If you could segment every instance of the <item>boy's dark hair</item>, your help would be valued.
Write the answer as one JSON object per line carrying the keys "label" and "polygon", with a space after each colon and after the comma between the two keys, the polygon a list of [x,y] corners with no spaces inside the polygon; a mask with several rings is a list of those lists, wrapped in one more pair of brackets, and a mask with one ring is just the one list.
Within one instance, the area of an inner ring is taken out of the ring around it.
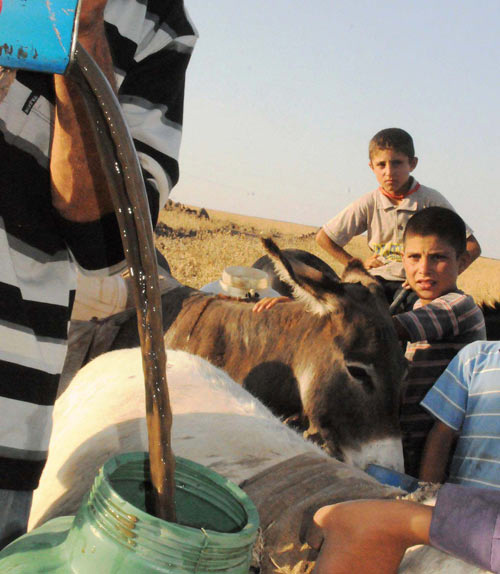
{"label": "boy's dark hair", "polygon": [[370,160],[378,150],[392,149],[393,150],[407,155],[409,159],[413,159],[415,155],[414,145],[412,137],[405,131],[399,128],[387,128],[376,133],[369,142],[369,155]]}
{"label": "boy's dark hair", "polygon": [[455,250],[458,256],[462,255],[466,250],[466,227],[464,222],[460,216],[455,212],[447,208],[436,206],[432,206],[417,212],[408,220],[402,241],[405,243],[408,236],[427,236],[434,235],[450,244]]}

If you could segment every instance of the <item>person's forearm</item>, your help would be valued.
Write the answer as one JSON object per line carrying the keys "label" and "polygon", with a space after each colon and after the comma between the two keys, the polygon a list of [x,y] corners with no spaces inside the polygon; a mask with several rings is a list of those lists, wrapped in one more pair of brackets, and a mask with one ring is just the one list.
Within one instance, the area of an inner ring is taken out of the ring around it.
{"label": "person's forearm", "polygon": [[320,247],[324,249],[328,253],[337,260],[344,265],[348,265],[346,264],[354,258],[345,250],[330,239],[324,231],[323,229],[320,229],[316,236],[316,241]]}
{"label": "person's forearm", "polygon": [[[67,76],[55,75],[54,79],[56,98],[56,112],[50,166],[52,186],[52,198],[53,204],[63,218],[73,221],[85,222],[97,220],[104,214],[112,212],[113,207],[92,134],[84,108],[84,104],[77,86]],[[114,79],[111,57],[104,30],[103,8],[84,13],[83,7],[87,7],[88,3],[82,6],[82,16],[78,38],[81,45],[94,59],[114,88]]]}
{"label": "person's forearm", "polygon": [[314,574],[350,574],[354,572],[369,572],[373,574],[381,574],[396,573],[405,551],[408,547],[419,544],[429,544],[429,534],[433,511],[432,507],[412,502],[399,500],[363,500],[342,503],[319,509],[314,517],[314,524],[307,536],[309,544],[316,549],[320,546],[322,537],[324,538],[314,570]]}
{"label": "person's forearm", "polygon": [[446,469],[451,449],[455,436],[455,431],[438,421],[432,428],[429,433],[425,445],[420,468],[419,478],[421,481],[439,483],[444,481]]}

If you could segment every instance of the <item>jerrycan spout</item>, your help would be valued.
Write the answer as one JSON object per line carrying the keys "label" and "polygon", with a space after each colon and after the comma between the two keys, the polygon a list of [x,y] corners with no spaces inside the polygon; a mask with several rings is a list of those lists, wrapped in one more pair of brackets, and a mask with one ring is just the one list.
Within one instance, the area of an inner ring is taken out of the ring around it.
{"label": "jerrycan spout", "polygon": [[0,0],[0,67],[20,69],[54,74],[64,74],[72,61],[76,43],[80,0]]}

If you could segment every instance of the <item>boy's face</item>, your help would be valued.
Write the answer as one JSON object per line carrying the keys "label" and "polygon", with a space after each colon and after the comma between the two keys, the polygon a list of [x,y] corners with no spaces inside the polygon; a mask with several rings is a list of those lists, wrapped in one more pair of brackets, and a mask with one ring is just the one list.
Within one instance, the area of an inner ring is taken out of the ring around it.
{"label": "boy's face", "polygon": [[410,158],[403,153],[390,149],[378,149],[373,153],[369,163],[370,167],[374,173],[379,184],[384,190],[391,194],[403,196],[407,190],[407,186],[410,174],[415,168],[418,162],[418,158]]}
{"label": "boy's face", "polygon": [[466,255],[457,256],[456,249],[447,242],[435,235],[424,236],[414,235],[407,235],[405,242],[403,260],[407,280],[410,286],[417,294],[424,305],[429,303],[438,297],[456,289],[457,277],[464,267]]}

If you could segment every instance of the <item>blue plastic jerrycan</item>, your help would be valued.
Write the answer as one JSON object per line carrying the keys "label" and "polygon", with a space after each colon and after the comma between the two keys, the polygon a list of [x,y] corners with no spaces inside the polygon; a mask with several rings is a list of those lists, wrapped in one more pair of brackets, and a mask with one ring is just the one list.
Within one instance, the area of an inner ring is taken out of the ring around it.
{"label": "blue plastic jerrycan", "polygon": [[76,42],[78,16],[79,12],[79,0],[0,0],[0,66],[5,67],[27,69],[33,71],[63,74],[71,61]]}

